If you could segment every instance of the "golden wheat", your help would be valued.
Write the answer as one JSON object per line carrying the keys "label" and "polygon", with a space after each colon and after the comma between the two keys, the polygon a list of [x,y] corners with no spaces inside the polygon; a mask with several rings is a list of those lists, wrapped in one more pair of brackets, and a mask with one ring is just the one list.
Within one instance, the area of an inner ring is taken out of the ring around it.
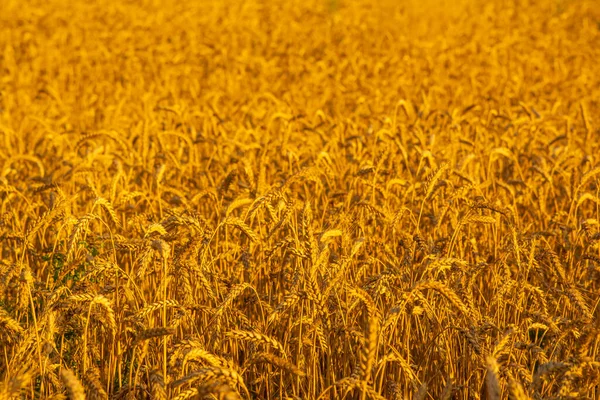
{"label": "golden wheat", "polygon": [[388,0],[158,1],[2,0],[0,8],[0,399],[137,398],[383,399],[580,398],[599,399],[600,162],[600,7],[598,1]]}

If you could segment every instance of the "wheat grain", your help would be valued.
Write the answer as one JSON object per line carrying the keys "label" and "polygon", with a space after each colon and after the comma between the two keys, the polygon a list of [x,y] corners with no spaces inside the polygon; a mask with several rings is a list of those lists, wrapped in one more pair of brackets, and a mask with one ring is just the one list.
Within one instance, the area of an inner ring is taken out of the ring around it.
{"label": "wheat grain", "polygon": [[61,377],[64,384],[67,389],[69,396],[70,400],[85,400],[86,396],[85,391],[83,386],[79,380],[71,370],[65,369],[61,369]]}
{"label": "wheat grain", "polygon": [[255,332],[237,330],[233,330],[226,333],[226,336],[235,339],[247,341],[267,344],[278,350],[285,358],[286,352],[282,345],[276,340],[263,334]]}

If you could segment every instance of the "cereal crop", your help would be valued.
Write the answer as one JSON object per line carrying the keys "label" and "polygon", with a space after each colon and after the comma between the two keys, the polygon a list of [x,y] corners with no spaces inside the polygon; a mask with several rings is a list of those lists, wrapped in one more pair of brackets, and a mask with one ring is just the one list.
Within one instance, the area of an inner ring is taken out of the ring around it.
{"label": "cereal crop", "polygon": [[599,399],[600,393],[600,3],[595,0],[178,0],[0,0],[0,399],[268,399]]}

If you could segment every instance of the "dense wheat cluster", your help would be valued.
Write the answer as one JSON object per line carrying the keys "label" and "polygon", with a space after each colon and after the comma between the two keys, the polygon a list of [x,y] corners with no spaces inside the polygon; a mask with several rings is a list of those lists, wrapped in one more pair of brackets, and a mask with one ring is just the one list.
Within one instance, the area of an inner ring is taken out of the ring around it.
{"label": "dense wheat cluster", "polygon": [[600,398],[600,62],[600,5],[594,0],[500,1],[245,0],[98,0],[1,0],[0,11],[0,399],[539,399]]}

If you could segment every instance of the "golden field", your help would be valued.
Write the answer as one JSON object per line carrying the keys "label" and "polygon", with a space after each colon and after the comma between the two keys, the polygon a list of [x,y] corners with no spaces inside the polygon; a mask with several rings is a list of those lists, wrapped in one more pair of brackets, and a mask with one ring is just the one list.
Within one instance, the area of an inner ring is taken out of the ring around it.
{"label": "golden field", "polygon": [[565,399],[600,399],[600,4],[594,0],[456,0],[355,1],[165,0],[1,0],[0,15],[0,399]]}

